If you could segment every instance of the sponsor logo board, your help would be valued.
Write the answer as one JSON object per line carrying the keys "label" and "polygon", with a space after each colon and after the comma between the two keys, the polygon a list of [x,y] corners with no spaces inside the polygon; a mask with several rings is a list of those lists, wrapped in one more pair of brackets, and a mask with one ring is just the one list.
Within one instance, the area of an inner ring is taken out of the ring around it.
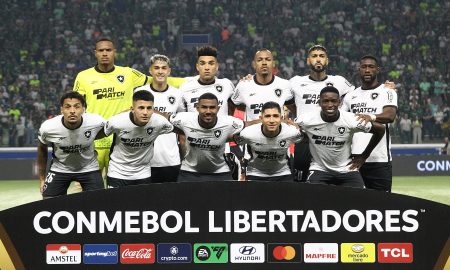
{"label": "sponsor logo board", "polygon": [[304,243],[304,250],[303,255],[305,263],[337,263],[339,260],[339,248],[337,243]]}
{"label": "sponsor logo board", "polygon": [[260,243],[234,243],[230,245],[230,263],[265,263],[265,257],[264,244]]}
{"label": "sponsor logo board", "polygon": [[267,261],[270,263],[301,263],[301,244],[297,243],[269,243],[267,246]]}
{"label": "sponsor logo board", "polygon": [[155,261],[155,244],[120,244],[120,264],[153,264]]}
{"label": "sponsor logo board", "polygon": [[341,243],[341,262],[346,263],[375,263],[375,243]]}
{"label": "sponsor logo board", "polygon": [[228,245],[224,243],[195,243],[194,246],[194,263],[228,263]]}
{"label": "sponsor logo board", "polygon": [[46,247],[46,260],[47,264],[81,264],[81,244],[48,244]]}

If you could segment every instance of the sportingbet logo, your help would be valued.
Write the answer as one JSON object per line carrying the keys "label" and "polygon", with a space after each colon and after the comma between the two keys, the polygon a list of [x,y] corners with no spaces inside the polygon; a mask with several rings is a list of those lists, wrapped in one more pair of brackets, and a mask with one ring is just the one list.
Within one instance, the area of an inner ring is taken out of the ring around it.
{"label": "sportingbet logo", "polygon": [[81,245],[77,244],[48,244],[46,247],[46,260],[47,264],[81,264]]}
{"label": "sportingbet logo", "polygon": [[375,263],[375,243],[341,243],[341,262],[346,263]]}
{"label": "sportingbet logo", "polygon": [[267,254],[268,262],[271,263],[300,263],[301,261],[301,244],[285,243],[282,243],[278,244],[268,244],[267,247]]}
{"label": "sportingbet logo", "polygon": [[125,264],[153,264],[155,261],[155,244],[120,244],[120,263]]}
{"label": "sportingbet logo", "polygon": [[209,243],[211,244],[203,243],[194,244],[194,263],[228,263],[228,245],[223,243]]}
{"label": "sportingbet logo", "polygon": [[413,263],[413,245],[410,243],[378,243],[378,263]]}
{"label": "sportingbet logo", "polygon": [[230,259],[231,263],[264,263],[265,259],[264,244],[260,243],[254,244],[256,243],[241,243],[237,244],[230,244]]}
{"label": "sportingbet logo", "polygon": [[338,258],[338,243],[304,243],[304,263],[337,263],[339,259]]}
{"label": "sportingbet logo", "polygon": [[118,264],[118,248],[117,244],[85,244],[83,247],[83,264]]}

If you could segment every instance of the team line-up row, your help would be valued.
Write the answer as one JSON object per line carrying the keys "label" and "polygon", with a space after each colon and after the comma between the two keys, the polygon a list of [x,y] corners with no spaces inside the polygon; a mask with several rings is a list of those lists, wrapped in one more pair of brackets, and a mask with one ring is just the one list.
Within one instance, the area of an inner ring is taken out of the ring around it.
{"label": "team line-up row", "polygon": [[[79,73],[75,82],[75,92],[67,93],[60,99],[61,115],[43,122],[39,131],[38,163],[40,170],[41,191],[44,198],[65,194],[71,181],[77,180],[84,190],[104,188],[100,169],[107,168],[107,186],[112,187],[170,181],[245,180],[293,181],[294,177],[288,164],[287,151],[290,145],[295,143],[294,165],[299,178],[315,183],[371,188],[390,191],[392,180],[390,141],[387,125],[395,119],[397,104],[397,93],[378,81],[378,60],[372,56],[363,56],[360,61],[360,74],[362,86],[356,89],[342,77],[325,74],[328,61],[326,48],[318,44],[309,49],[307,62],[311,70],[310,75],[293,77],[289,82],[272,74],[273,60],[272,53],[266,49],[257,50],[252,63],[256,74],[240,81],[236,87],[227,79],[217,79],[218,65],[217,50],[209,46],[198,49],[197,69],[199,73],[197,77],[186,79],[170,78],[170,59],[162,54],[151,57],[150,78],[131,68],[114,65],[115,47],[110,39],[101,39],[96,44],[97,66]],[[244,147],[242,157],[236,158],[230,152],[230,140]],[[47,173],[47,144],[53,147],[52,163]],[[236,108],[245,112],[245,122],[232,116]],[[284,115],[284,105],[296,116],[295,123]],[[177,84],[176,80],[184,81],[178,89],[168,84]]]}

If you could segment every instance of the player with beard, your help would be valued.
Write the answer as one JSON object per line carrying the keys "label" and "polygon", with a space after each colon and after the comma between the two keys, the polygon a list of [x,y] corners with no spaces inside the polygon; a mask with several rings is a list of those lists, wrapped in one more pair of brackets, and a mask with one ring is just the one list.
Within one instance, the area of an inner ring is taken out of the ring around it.
{"label": "player with beard", "polygon": [[[315,184],[327,184],[363,188],[364,184],[363,180],[358,170],[364,163],[383,136],[385,129],[383,125],[375,122],[362,123],[355,114],[340,110],[338,109],[341,102],[339,92],[335,87],[327,86],[320,91],[319,98],[319,102],[320,108],[314,108],[309,112],[300,114],[296,121],[307,135],[309,139],[309,145],[312,156],[312,161],[308,178],[308,182]],[[358,132],[369,132],[373,134],[368,144],[362,153],[351,156],[352,140],[353,134]]]}
{"label": "player with beard", "polygon": [[[390,150],[391,142],[389,131],[389,124],[395,120],[397,109],[397,96],[396,92],[381,84],[378,79],[378,75],[380,70],[377,58],[371,55],[365,55],[360,60],[359,74],[361,80],[362,86],[353,91],[344,98],[342,109],[357,114],[360,118],[366,122],[373,121],[385,125],[386,132],[383,137],[374,150],[360,169],[366,187],[372,189],[380,190],[390,192],[392,185],[392,158]],[[353,139],[353,153],[360,154],[366,147],[370,139],[370,134],[356,134]]]}
{"label": "player with beard", "polygon": [[130,111],[124,112],[111,117],[106,124],[104,133],[108,136],[114,134],[108,169],[107,182],[108,188],[113,188],[134,185],[151,183],[151,166],[150,162],[152,158],[155,139],[160,135],[169,133],[173,130],[173,126],[163,116],[153,113],[154,101],[154,96],[148,91],[143,90],[133,93],[133,104]]}
{"label": "player with beard", "polygon": [[[60,100],[61,111],[61,115],[45,121],[40,127],[38,137],[38,163],[40,183],[40,190],[44,199],[67,194],[67,190],[71,182],[77,180],[81,185],[84,191],[104,188],[102,177],[100,172],[96,154],[94,150],[94,140],[104,137],[103,128],[105,120],[100,116],[95,114],[85,113],[86,104],[83,96],[76,92],[70,92],[63,95]],[[48,145],[51,145],[53,149],[52,160],[48,173],[46,174],[48,151]]]}
{"label": "player with beard", "polygon": [[[307,64],[310,67],[310,71],[309,75],[301,76],[295,76],[290,79],[295,100],[295,107],[297,118],[301,113],[306,113],[318,108],[321,88],[322,89],[327,86],[332,86],[338,89],[340,97],[342,97],[349,92],[355,89],[355,87],[343,77],[338,75],[330,75],[325,72],[329,62],[328,53],[325,47],[321,45],[313,45],[308,51]],[[311,161],[311,153],[310,153],[307,140],[305,140],[295,145],[294,160],[294,165],[297,172],[296,178],[300,181],[306,181],[308,174]],[[295,114],[294,108],[290,107],[288,108]]]}
{"label": "player with beard", "polygon": [[218,99],[213,93],[204,93],[198,99],[197,106],[197,112],[181,112],[171,116],[169,121],[174,125],[176,132],[184,134],[185,136],[186,153],[182,163],[178,181],[209,181],[232,180],[230,169],[224,159],[225,147],[226,142],[231,140],[235,134],[240,132],[244,126],[243,121],[237,118],[219,113],[220,108]]}
{"label": "player with beard", "polygon": [[[153,79],[152,83],[135,89],[135,91],[145,90],[151,92],[154,97],[155,111],[171,115],[176,113],[181,103],[181,95],[179,89],[178,89],[167,84],[167,79],[171,72],[170,61],[168,56],[156,54],[150,58],[150,74],[152,75]],[[172,182],[176,182],[177,180],[180,167],[180,157],[179,148],[177,142],[177,137],[175,133],[159,135],[155,140],[153,157],[150,163],[151,165],[151,179],[152,183]]]}

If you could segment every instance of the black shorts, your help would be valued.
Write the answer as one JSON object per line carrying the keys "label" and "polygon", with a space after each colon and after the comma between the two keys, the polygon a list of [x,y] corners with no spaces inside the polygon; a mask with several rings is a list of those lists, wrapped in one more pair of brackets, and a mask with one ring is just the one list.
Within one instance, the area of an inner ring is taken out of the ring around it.
{"label": "black shorts", "polygon": [[389,192],[391,192],[392,184],[392,162],[371,162],[369,163],[364,163],[362,167],[360,168],[360,172],[364,181],[366,188],[371,189]]}
{"label": "black shorts", "polygon": [[291,174],[287,174],[289,175],[273,176],[265,177],[248,175],[246,176],[246,180],[257,181],[264,181],[283,182],[293,182],[294,180],[293,175]]}
{"label": "black shorts", "polygon": [[310,152],[309,143],[307,140],[306,142],[302,141],[303,142],[297,143],[295,144],[294,155],[294,167],[297,172],[298,175],[296,177],[298,181],[306,181],[307,178],[309,174],[309,168],[311,163],[312,157],[311,153]]}
{"label": "black shorts", "polygon": [[107,188],[118,188],[127,186],[138,185],[147,184],[151,183],[151,177],[149,178],[140,179],[136,180],[129,180],[114,178],[107,176]]}
{"label": "black shorts", "polygon": [[358,171],[354,171],[346,173],[337,173],[321,171],[315,170],[311,170],[308,177],[308,181],[312,184],[323,184],[340,186],[360,188],[364,188],[364,183],[360,173]]}
{"label": "black shorts", "polygon": [[154,183],[175,182],[176,182],[179,174],[180,169],[180,165],[175,165],[177,166],[156,167],[151,167],[151,182]]}
{"label": "black shorts", "polygon": [[55,172],[50,170],[47,174],[46,177],[42,195],[44,198],[49,197],[54,197],[67,194],[67,190],[69,187],[72,181],[76,181],[80,183],[83,191],[93,190],[100,189],[104,189],[103,180],[100,171],[94,171],[82,173],[67,173]]}
{"label": "black shorts", "polygon": [[200,173],[181,170],[180,171],[178,179],[179,182],[189,182],[210,181],[224,181],[233,180],[231,173],[232,172],[218,173]]}

